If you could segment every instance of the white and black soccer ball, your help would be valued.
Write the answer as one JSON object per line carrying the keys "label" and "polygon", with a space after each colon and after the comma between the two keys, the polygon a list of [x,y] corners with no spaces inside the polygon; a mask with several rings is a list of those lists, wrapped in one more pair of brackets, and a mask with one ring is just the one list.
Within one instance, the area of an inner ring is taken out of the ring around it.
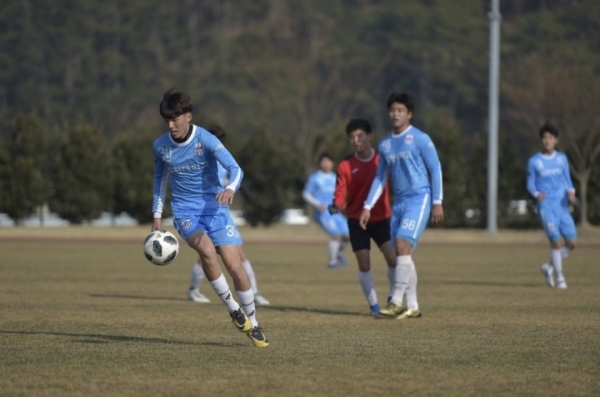
{"label": "white and black soccer ball", "polygon": [[179,243],[176,237],[170,232],[166,230],[156,230],[147,236],[144,241],[143,248],[145,257],[151,262],[156,265],[163,266],[169,264],[177,257],[179,250]]}

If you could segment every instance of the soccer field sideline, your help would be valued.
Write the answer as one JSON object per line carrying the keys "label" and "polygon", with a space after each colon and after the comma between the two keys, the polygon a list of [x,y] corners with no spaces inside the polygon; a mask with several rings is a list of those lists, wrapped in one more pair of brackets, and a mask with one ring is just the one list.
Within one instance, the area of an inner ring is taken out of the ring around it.
{"label": "soccer field sideline", "polygon": [[[105,228],[74,226],[62,228],[26,228],[22,227],[8,228],[0,228],[0,240],[8,241],[12,240],[19,241],[31,240],[48,241],[56,240],[67,241],[91,241],[132,242],[141,241],[150,232],[150,225],[134,227],[117,227]],[[443,229],[427,228],[419,245],[453,244],[476,245],[536,245],[547,246],[547,240],[542,230],[500,230],[496,236],[489,236],[484,229]],[[254,228],[247,226],[238,227],[244,238],[245,243],[253,244],[257,243],[272,244],[284,243],[313,244],[328,241],[326,236],[314,223],[306,226],[293,226],[277,225],[270,227],[262,227]],[[592,227],[580,232],[578,243],[583,246],[600,246],[600,228]],[[172,231],[177,234],[172,228],[166,228]]]}

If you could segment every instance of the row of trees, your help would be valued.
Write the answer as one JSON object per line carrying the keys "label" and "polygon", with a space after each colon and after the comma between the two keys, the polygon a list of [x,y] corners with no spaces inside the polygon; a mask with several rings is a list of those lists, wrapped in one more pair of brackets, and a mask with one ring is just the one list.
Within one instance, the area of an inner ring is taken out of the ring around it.
{"label": "row of trees", "polygon": [[[88,219],[98,206],[116,211],[126,208],[133,214],[146,214],[150,180],[138,176],[151,174],[150,145],[159,130],[157,108],[162,93],[173,86],[192,95],[195,121],[205,125],[218,123],[229,131],[231,148],[247,172],[249,188],[255,197],[247,215],[265,220],[284,205],[300,205],[297,193],[306,177],[315,169],[317,156],[326,149],[340,158],[350,150],[341,131],[350,117],[370,118],[381,138],[388,125],[384,102],[391,90],[406,90],[417,98],[416,124],[431,134],[438,144],[446,175],[446,200],[452,225],[461,224],[465,208],[485,209],[488,21],[489,0],[340,0],[322,1],[258,0],[250,2],[227,0],[174,0],[168,3],[156,0],[104,1],[5,0],[0,8],[0,135],[3,141],[1,211],[21,205],[19,218],[40,201],[25,196],[45,197],[52,209],[74,219]],[[562,148],[568,153],[582,201],[578,215],[582,223],[597,222],[600,203],[596,200],[600,131],[593,107],[600,90],[596,76],[600,70],[600,2],[593,0],[502,0],[501,90],[501,208],[510,200],[527,197],[523,189],[523,163],[538,147],[536,129],[549,119],[560,127]],[[23,148],[18,138],[26,128],[45,132],[43,150],[39,140]],[[85,182],[83,163],[94,160],[102,164],[92,181]],[[19,171],[36,166],[39,170],[20,178]],[[19,190],[25,182],[36,185],[35,190]],[[281,178],[276,192],[270,191],[276,178]],[[90,212],[72,210],[85,204]]]}
{"label": "row of trees", "polygon": [[[150,222],[151,216],[153,162],[152,143],[161,129],[132,130],[107,139],[97,129],[87,125],[63,126],[59,132],[46,130],[37,116],[30,114],[15,117],[12,131],[0,139],[0,210],[19,220],[31,215],[37,207],[46,204],[61,216],[75,223],[96,218],[102,211],[127,212],[141,222]],[[244,199],[238,197],[236,204],[242,206],[251,225],[268,224],[275,222],[284,208],[302,205],[301,192],[304,182],[303,170],[298,165],[301,161],[301,154],[292,152],[281,142],[279,137],[257,129],[245,145],[231,148],[246,174],[244,182]],[[465,141],[458,126],[446,113],[429,114],[425,126],[433,132],[444,170],[446,226],[483,226],[484,220],[481,216],[470,220],[464,216],[468,209],[484,209],[486,197],[486,144],[482,136]],[[528,227],[537,224],[534,215],[520,216],[510,211],[510,201],[528,198],[524,185],[525,172],[523,163],[519,161],[515,143],[504,135],[501,142],[500,187],[500,224],[505,226]],[[596,168],[589,193],[592,198],[600,193],[600,169]],[[348,144],[336,155],[340,159],[351,150]],[[592,210],[590,214],[594,221],[600,220],[600,213]],[[345,134],[342,130],[337,133],[338,141],[345,142]]]}

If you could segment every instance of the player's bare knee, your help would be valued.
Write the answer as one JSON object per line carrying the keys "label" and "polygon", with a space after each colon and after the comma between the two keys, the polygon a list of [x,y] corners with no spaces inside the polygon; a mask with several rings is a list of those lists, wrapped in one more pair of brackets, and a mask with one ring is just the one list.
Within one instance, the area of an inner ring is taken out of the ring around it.
{"label": "player's bare knee", "polygon": [[576,247],[576,241],[567,241],[565,244],[568,249],[570,250],[574,250]]}
{"label": "player's bare knee", "polygon": [[408,241],[400,239],[396,239],[396,253],[398,256],[402,256],[411,255],[411,249],[412,251],[411,243]]}
{"label": "player's bare knee", "polygon": [[551,249],[560,249],[561,244],[560,241],[553,241],[550,243]]}

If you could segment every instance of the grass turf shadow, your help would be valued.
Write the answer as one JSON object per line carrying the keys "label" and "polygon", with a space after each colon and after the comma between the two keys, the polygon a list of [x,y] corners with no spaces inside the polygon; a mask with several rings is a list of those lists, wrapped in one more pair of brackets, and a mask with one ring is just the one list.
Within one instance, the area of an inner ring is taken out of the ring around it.
{"label": "grass turf shadow", "polygon": [[73,340],[73,342],[84,343],[97,343],[122,342],[133,342],[157,344],[187,345],[200,346],[234,347],[247,346],[247,344],[237,343],[228,343],[212,342],[208,341],[204,342],[190,342],[157,338],[135,337],[123,335],[90,334],[62,332],[40,331],[6,330],[0,330],[0,334],[37,335],[60,336],[75,338],[88,338],[81,340]]}
{"label": "grass turf shadow", "polygon": [[356,312],[347,312],[334,310],[304,307],[284,306],[265,305],[261,305],[259,310],[271,310],[283,312],[306,312],[322,314],[330,315],[353,316],[362,316],[366,313]]}

